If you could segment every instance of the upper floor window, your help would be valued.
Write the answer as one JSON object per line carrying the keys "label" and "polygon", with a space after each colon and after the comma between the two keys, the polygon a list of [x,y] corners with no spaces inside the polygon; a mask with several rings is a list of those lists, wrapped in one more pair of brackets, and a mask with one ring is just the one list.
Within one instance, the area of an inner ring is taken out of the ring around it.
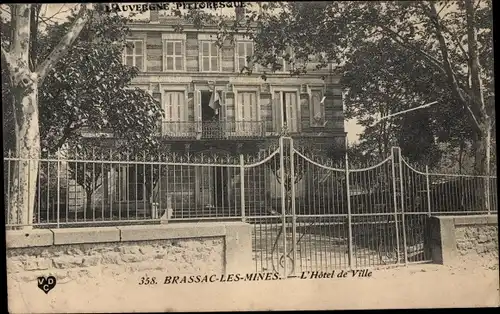
{"label": "upper floor window", "polygon": [[237,43],[237,71],[241,71],[246,67],[250,67],[248,60],[248,58],[252,57],[254,52],[254,47],[252,42],[241,42],[241,41]]}
{"label": "upper floor window", "polygon": [[[277,63],[281,65],[281,68],[276,72],[287,72],[293,69],[291,60],[293,57],[293,52],[291,48],[292,47],[287,47],[285,51],[282,53],[283,57],[278,57],[277,59]],[[285,60],[284,56],[287,55],[288,55],[288,60],[290,61]]]}
{"label": "upper floor window", "polygon": [[170,33],[162,33],[163,47],[163,71],[185,71],[185,52],[186,34]]}
{"label": "upper floor window", "polygon": [[179,40],[165,40],[164,43],[164,71],[180,71],[184,70],[184,63],[183,42]]}
{"label": "upper floor window", "polygon": [[124,63],[129,66],[133,66],[137,67],[140,71],[144,71],[144,40],[127,40],[127,47],[125,48],[124,59]]}
{"label": "upper floor window", "polygon": [[312,127],[321,127],[325,126],[325,109],[323,95],[323,91],[320,89],[317,89],[310,91],[311,96],[310,101],[310,122]]}
{"label": "upper floor window", "polygon": [[201,61],[201,71],[206,72],[216,72],[220,71],[219,53],[219,49],[214,41],[202,41],[200,47],[201,53],[200,51]]}

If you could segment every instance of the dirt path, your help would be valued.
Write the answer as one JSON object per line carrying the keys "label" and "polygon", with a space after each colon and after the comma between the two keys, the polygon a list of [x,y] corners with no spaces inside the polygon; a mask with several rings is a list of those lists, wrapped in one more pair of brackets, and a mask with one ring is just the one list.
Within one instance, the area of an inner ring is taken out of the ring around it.
{"label": "dirt path", "polygon": [[[492,261],[479,263],[468,261],[455,266],[417,265],[396,269],[372,270],[372,276],[368,278],[342,278],[309,280],[295,279],[271,281],[193,284],[142,286],[137,285],[141,274],[93,279],[80,280],[58,285],[46,295],[33,283],[18,284],[9,280],[9,312],[14,313],[81,312],[160,311],[233,310],[307,309],[409,308],[420,307],[461,307],[500,306],[498,262]],[[164,278],[166,274],[157,274],[149,273],[148,275]]]}

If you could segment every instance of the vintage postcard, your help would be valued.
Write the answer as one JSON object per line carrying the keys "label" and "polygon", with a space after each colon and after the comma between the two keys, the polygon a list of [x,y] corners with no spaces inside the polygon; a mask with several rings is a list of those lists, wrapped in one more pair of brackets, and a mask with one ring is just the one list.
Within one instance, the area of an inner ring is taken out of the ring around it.
{"label": "vintage postcard", "polygon": [[177,2],[117,3],[1,4],[1,19],[4,191],[8,309],[9,313],[53,313],[375,309],[449,307],[498,307],[500,303],[498,268],[498,210],[492,0],[461,0],[455,1]]}

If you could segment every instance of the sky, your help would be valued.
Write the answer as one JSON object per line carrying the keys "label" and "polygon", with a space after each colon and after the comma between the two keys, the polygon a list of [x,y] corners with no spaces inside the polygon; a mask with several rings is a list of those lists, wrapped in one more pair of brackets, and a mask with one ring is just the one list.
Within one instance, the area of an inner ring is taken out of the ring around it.
{"label": "sky", "polygon": [[[70,12],[69,10],[79,5],[77,4],[70,4],[45,4],[42,10],[45,17],[50,17],[55,20],[62,21],[67,17]],[[345,130],[347,133],[348,142],[351,143],[357,142],[359,138],[359,134],[363,132],[363,128],[357,124],[357,119],[353,119],[345,121]],[[234,12],[233,9],[224,8],[226,9],[219,9],[219,14],[230,15]],[[140,19],[149,18],[149,11],[139,14],[135,18]],[[136,4],[143,4],[144,2],[140,3],[126,3],[131,5]],[[126,11],[121,13],[125,15],[129,15]]]}

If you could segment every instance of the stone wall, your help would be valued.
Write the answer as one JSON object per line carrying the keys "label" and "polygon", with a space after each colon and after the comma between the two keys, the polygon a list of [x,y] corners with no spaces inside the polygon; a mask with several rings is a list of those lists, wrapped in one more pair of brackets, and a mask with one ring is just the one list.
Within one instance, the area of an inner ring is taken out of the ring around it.
{"label": "stone wall", "polygon": [[158,271],[174,275],[199,274],[219,274],[252,271],[251,225],[238,222],[228,222],[226,223],[203,223],[191,224],[183,223],[163,225],[58,229],[36,229],[29,231],[7,231],[7,267],[9,278],[18,281],[33,281],[39,276],[55,276],[60,283],[87,278],[98,278],[104,274],[117,275],[130,274],[139,272]]}
{"label": "stone wall", "polygon": [[429,225],[431,238],[430,241],[431,249],[430,247],[433,262],[441,264],[450,264],[469,259],[474,259],[479,260],[483,259],[498,258],[498,226],[497,215],[476,215],[472,216],[445,216],[431,217]]}
{"label": "stone wall", "polygon": [[493,257],[498,256],[498,226],[488,225],[467,225],[459,226],[461,225],[455,227],[455,234],[457,246],[457,251],[461,256],[466,255],[491,256]]}

